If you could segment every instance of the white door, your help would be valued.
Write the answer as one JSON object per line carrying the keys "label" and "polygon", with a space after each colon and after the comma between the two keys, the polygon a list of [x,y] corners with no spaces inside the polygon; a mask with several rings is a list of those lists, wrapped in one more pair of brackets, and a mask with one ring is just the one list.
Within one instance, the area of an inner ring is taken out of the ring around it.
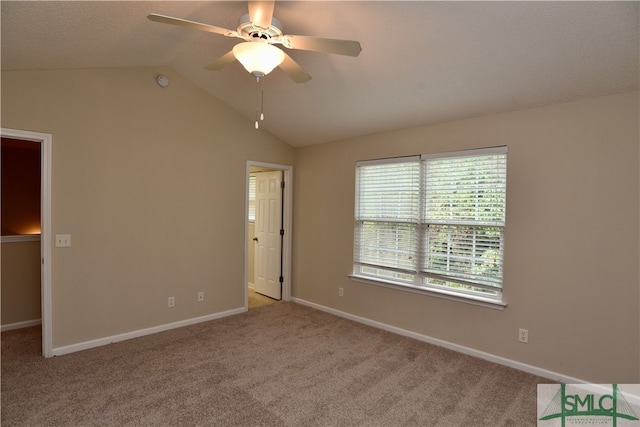
{"label": "white door", "polygon": [[280,280],[281,270],[281,244],[282,240],[280,231],[282,227],[282,171],[273,171],[256,173],[255,226],[255,248],[254,285],[255,291],[262,294],[278,300],[281,300],[281,284]]}

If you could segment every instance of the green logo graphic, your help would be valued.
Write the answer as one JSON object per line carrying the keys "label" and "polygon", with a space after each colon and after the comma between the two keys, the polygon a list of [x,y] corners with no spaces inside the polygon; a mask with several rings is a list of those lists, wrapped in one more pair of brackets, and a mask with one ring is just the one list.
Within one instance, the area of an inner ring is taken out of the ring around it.
{"label": "green logo graphic", "polygon": [[[568,393],[566,384],[560,384],[558,390],[548,405],[544,410],[539,420],[544,421],[560,418],[562,427],[565,427],[567,418],[574,417],[583,417],[581,424],[593,424],[592,422],[588,422],[584,417],[607,417],[611,419],[613,427],[617,427],[618,419],[624,419],[634,421],[639,421],[638,417],[616,384],[611,384],[611,394],[593,393]],[[578,424],[578,419],[573,421]]]}

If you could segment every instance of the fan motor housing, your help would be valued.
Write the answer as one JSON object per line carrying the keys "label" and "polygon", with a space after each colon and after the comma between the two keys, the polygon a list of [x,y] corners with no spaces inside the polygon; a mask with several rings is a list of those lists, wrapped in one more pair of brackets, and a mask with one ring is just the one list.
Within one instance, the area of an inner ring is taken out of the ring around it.
{"label": "fan motor housing", "polygon": [[282,26],[279,20],[274,17],[273,16],[271,24],[267,29],[256,25],[250,21],[249,13],[241,17],[236,31],[244,38],[260,38],[268,41],[273,38],[278,39],[283,35]]}

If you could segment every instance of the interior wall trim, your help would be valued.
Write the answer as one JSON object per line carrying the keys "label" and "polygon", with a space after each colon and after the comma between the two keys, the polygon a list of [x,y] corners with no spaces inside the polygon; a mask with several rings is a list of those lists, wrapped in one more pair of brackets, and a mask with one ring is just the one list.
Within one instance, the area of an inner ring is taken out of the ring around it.
{"label": "interior wall trim", "polygon": [[559,382],[567,384],[586,384],[590,382],[588,381],[520,362],[468,347],[436,338],[362,317],[328,307],[299,298],[292,297],[293,302],[351,320],[393,333],[452,350],[461,353],[522,371],[545,378],[555,382]]}
{"label": "interior wall trim", "polygon": [[0,330],[2,332],[19,329],[35,326],[41,325],[41,319],[32,319],[34,320],[23,321],[9,324],[1,325]]}
{"label": "interior wall trim", "polygon": [[42,352],[44,357],[52,357],[53,329],[52,298],[52,222],[51,218],[52,206],[51,184],[52,172],[52,134],[7,128],[2,127],[0,131],[2,137],[41,142],[41,238],[41,313],[42,335]]}
{"label": "interior wall trim", "polygon": [[0,238],[0,242],[3,243],[12,243],[29,242],[40,241],[42,236],[38,235],[11,235],[9,236],[1,236]]}
{"label": "interior wall trim", "polygon": [[93,348],[99,347],[131,339],[149,335],[191,325],[218,319],[246,312],[248,310],[244,307],[194,318],[187,319],[162,325],[97,339],[54,348],[52,350],[54,356],[59,356]]}

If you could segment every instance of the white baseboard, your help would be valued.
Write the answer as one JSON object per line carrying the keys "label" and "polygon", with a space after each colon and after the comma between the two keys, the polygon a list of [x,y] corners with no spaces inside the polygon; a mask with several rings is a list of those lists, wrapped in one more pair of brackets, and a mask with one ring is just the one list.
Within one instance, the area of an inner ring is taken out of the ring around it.
{"label": "white baseboard", "polygon": [[190,325],[218,319],[246,312],[247,308],[243,307],[209,315],[189,319],[126,333],[98,339],[60,347],[52,348],[52,356],[58,356],[75,352],[89,349],[127,340],[157,333]]}
{"label": "white baseboard", "polygon": [[516,369],[548,379],[555,382],[559,382],[569,384],[586,384],[588,381],[572,377],[566,375],[516,361],[450,342],[393,326],[383,323],[324,306],[298,298],[292,298],[292,301],[316,309],[341,317],[394,333],[448,349]]}
{"label": "white baseboard", "polygon": [[[292,297],[290,301],[380,329],[438,346],[522,371],[548,379],[554,382],[560,382],[568,384],[590,384],[587,381],[562,374],[488,353],[475,349],[446,341],[348,313],[298,298]],[[140,330],[66,346],[53,348],[53,356],[58,356],[114,343],[203,322],[214,320],[246,312],[247,308],[243,307],[235,309]],[[2,331],[23,328],[41,324],[40,318],[28,321],[2,325]],[[624,395],[636,405],[640,405],[640,396],[629,394]]]}
{"label": "white baseboard", "polygon": [[13,323],[11,324],[1,325],[0,330],[1,332],[18,329],[30,327],[40,325],[42,324],[41,319],[35,319],[31,320]]}

